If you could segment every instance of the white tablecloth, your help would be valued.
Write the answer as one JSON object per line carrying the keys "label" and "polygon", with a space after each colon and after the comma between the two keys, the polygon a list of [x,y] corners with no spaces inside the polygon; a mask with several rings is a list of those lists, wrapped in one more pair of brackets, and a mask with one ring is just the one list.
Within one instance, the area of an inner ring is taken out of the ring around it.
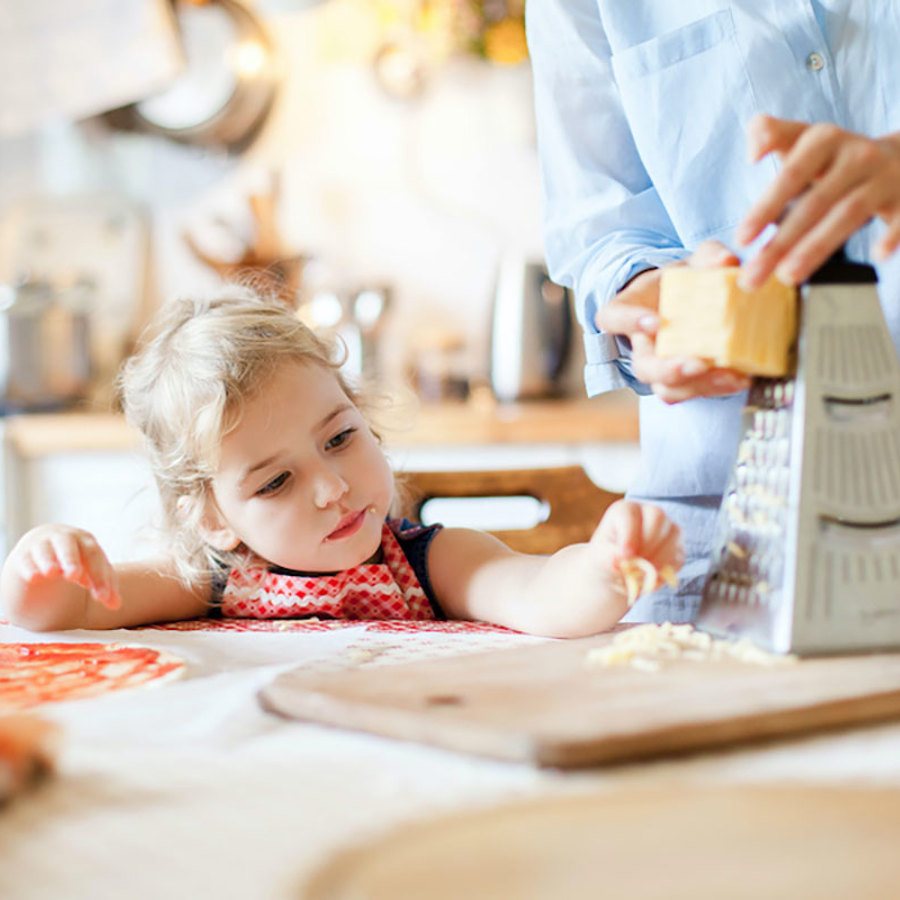
{"label": "white tablecloth", "polygon": [[508,633],[388,633],[362,625],[318,632],[230,633],[197,631],[143,630],[36,635],[0,625],[0,642],[53,640],[129,642],[168,649],[188,661],[188,674],[180,681],[41,707],[41,714],[62,724],[65,740],[57,776],[0,808],[0,897],[17,900],[131,898],[297,898],[307,876],[335,850],[420,817],[549,792],[590,790],[662,782],[858,782],[900,785],[900,723],[669,761],[565,773],[467,756],[428,747],[285,720],[262,711],[256,700],[257,690],[278,673],[298,665],[313,668],[389,664],[400,659],[518,645],[535,639]]}

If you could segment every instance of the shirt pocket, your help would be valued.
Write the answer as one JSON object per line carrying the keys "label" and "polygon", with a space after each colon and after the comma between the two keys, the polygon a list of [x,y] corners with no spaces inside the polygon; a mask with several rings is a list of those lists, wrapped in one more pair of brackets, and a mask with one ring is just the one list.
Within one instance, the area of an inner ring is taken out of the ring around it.
{"label": "shirt pocket", "polygon": [[740,221],[774,174],[771,165],[754,166],[746,160],[746,125],[758,107],[742,55],[731,10],[722,9],[676,29],[615,53],[612,62],[623,108],[645,168],[658,193],[683,244],[691,248],[706,237],[726,235]]}

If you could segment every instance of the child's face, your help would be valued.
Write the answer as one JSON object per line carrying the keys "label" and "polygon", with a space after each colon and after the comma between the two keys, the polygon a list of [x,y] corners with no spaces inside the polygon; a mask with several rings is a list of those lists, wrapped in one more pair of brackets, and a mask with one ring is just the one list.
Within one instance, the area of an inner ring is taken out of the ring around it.
{"label": "child's face", "polygon": [[382,523],[393,497],[393,478],[385,456],[359,410],[349,401],[332,372],[314,364],[285,363],[245,406],[239,424],[222,440],[220,464],[213,478],[213,491],[227,530],[267,562],[285,568],[313,572],[339,571],[366,561],[379,547]]}

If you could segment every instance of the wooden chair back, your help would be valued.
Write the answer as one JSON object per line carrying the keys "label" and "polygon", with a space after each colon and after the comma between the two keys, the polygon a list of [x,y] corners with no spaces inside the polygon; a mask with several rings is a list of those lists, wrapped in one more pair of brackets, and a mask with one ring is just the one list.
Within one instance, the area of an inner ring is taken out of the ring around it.
{"label": "wooden chair back", "polygon": [[531,528],[492,531],[495,535],[516,551],[539,554],[550,554],[566,545],[589,540],[606,509],[623,495],[602,489],[589,478],[580,465],[559,467],[512,470],[460,471],[408,471],[399,474],[400,513],[413,521],[421,521],[421,509],[427,501],[439,498],[511,497],[518,496],[532,497],[549,505],[549,516]]}

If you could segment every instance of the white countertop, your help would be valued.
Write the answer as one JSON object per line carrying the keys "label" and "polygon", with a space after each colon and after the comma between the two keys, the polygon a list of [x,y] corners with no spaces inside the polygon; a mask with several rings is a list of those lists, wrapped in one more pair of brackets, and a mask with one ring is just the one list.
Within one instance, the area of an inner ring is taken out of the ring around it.
{"label": "white countertop", "polygon": [[[229,633],[154,629],[38,635],[0,625],[0,641],[98,640],[146,644],[170,650],[188,661],[188,675],[180,681],[43,707],[40,713],[64,725],[65,741],[57,776],[0,809],[0,896],[18,900],[179,897],[264,898],[298,897],[305,879],[334,851],[416,818],[545,793],[676,783],[701,784],[747,782],[854,783],[900,786],[900,723],[652,763],[565,773],[467,756],[428,747],[280,719],[261,710],[255,692],[277,673],[301,664],[309,669],[384,664],[397,660],[517,645],[538,639],[501,632],[388,634],[362,624],[319,632]],[[390,650],[366,663],[359,649],[380,650]]]}

